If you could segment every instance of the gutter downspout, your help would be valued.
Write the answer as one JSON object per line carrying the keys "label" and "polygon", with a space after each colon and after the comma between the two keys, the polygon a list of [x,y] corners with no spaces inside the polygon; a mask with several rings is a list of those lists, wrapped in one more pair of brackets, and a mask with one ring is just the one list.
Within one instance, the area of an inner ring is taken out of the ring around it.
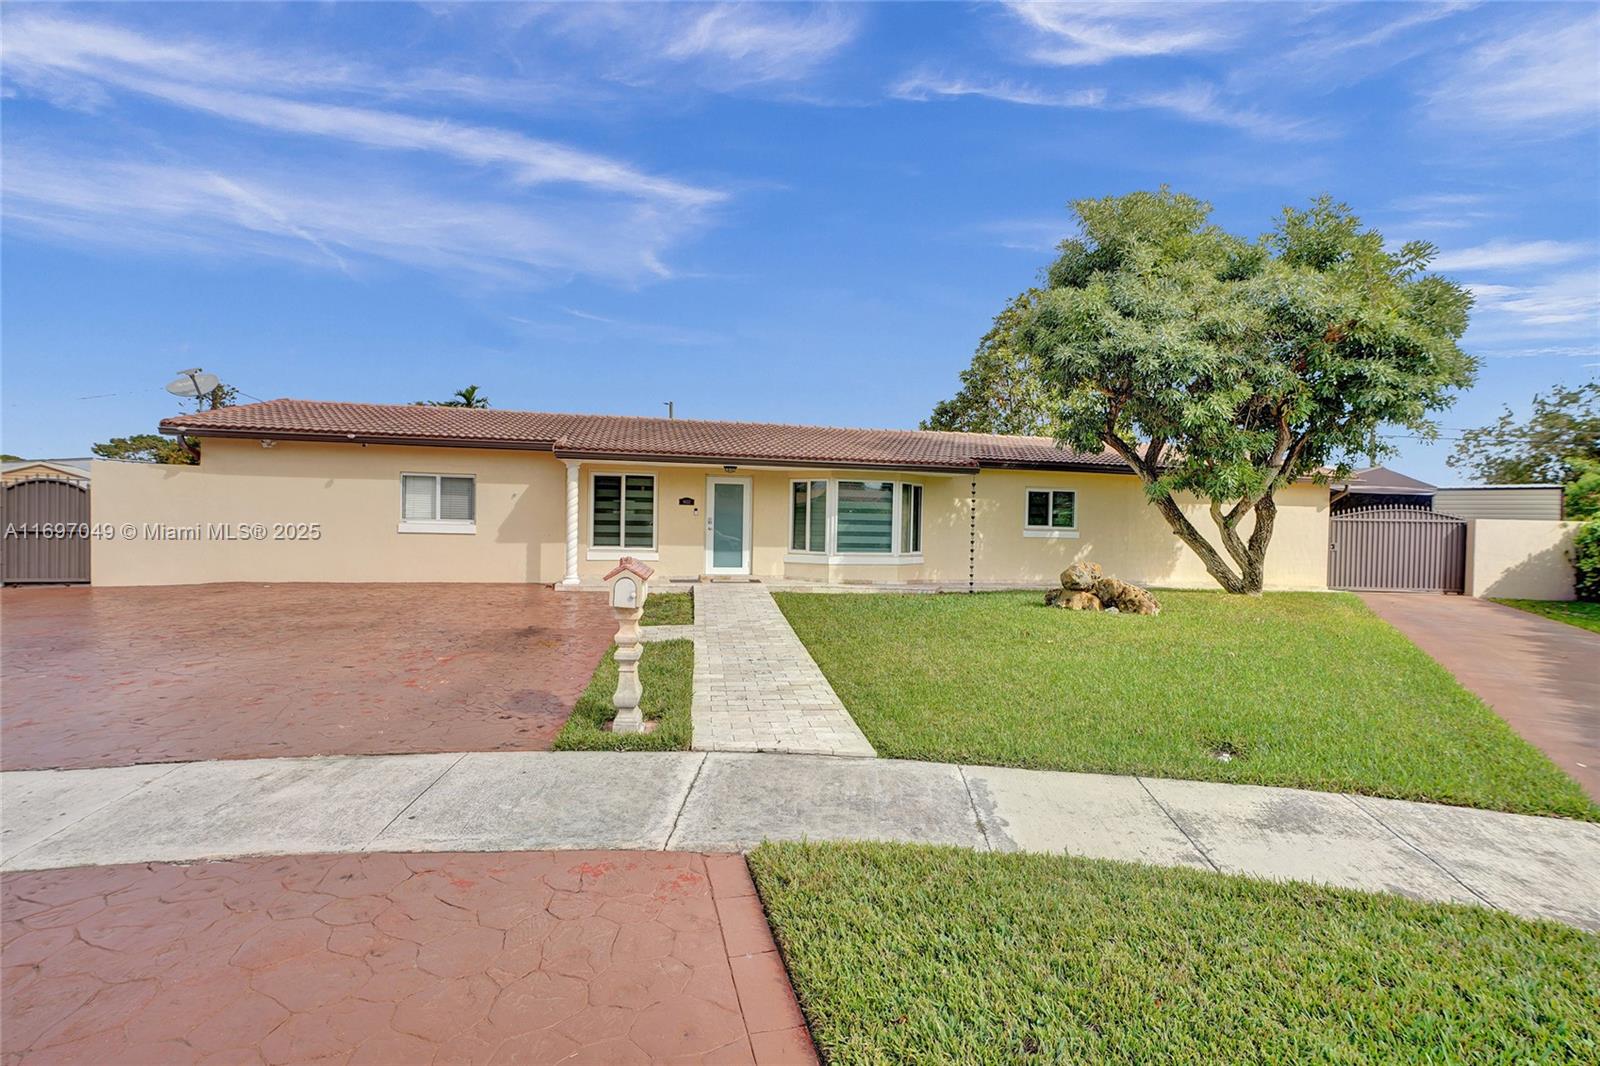
{"label": "gutter downspout", "polygon": [[198,447],[190,441],[186,434],[179,432],[176,435],[177,442],[194,461],[195,465],[198,465],[200,461],[200,453]]}

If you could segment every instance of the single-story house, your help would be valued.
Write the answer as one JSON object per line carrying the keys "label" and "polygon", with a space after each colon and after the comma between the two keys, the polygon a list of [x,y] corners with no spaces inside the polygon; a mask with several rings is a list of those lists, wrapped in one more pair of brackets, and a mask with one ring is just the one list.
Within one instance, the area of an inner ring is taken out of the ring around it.
{"label": "single-story house", "polygon": [[[125,533],[95,540],[95,584],[147,584],[228,581],[489,581],[591,586],[625,554],[648,561],[666,580],[748,576],[770,582],[992,587],[1047,583],[1074,560],[1092,559],[1120,577],[1154,585],[1214,587],[1200,563],[1147,502],[1140,481],[1112,452],[1076,453],[1047,438],[281,399],[169,418],[159,428],[199,444],[199,466],[97,463],[92,505],[95,527]],[[1329,488],[1306,481],[1283,490],[1266,580],[1274,588],[1326,588]],[[1197,528],[1211,530],[1206,505],[1185,502]]]}

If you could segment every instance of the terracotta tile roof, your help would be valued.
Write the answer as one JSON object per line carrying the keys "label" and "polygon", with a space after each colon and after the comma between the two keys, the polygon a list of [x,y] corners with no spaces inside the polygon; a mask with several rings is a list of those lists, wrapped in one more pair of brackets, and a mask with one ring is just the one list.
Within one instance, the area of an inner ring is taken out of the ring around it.
{"label": "terracotta tile roof", "polygon": [[281,399],[164,419],[161,431],[194,435],[334,440],[548,450],[569,458],[619,458],[926,469],[957,471],[992,465],[1129,472],[1113,452],[1085,453],[1060,448],[1049,438],[906,430],[860,429],[761,423],[312,401]]}

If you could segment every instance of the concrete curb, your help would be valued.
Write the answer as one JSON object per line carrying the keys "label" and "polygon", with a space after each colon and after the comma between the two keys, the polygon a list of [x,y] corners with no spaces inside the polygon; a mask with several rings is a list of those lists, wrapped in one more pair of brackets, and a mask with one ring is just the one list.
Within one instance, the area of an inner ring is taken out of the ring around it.
{"label": "concrete curb", "polygon": [[152,861],[189,861],[245,855],[351,852],[601,849],[737,851],[771,840],[885,840],[1071,854],[1323,883],[1432,900],[1474,903],[1600,931],[1600,825],[1421,803],[1246,785],[821,756],[715,753],[500,752],[222,761],[63,771],[22,771],[0,774],[0,869],[8,871]]}

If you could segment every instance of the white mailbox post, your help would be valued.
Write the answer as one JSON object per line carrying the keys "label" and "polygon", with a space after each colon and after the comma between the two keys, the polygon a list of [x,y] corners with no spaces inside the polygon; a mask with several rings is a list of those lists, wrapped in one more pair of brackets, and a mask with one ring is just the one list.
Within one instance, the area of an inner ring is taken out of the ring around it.
{"label": "white mailbox post", "polygon": [[645,723],[638,707],[643,693],[638,676],[638,664],[643,652],[640,629],[638,624],[647,597],[652,568],[630,557],[625,557],[604,577],[610,588],[610,602],[619,620],[619,628],[614,638],[617,645],[614,657],[618,668],[618,685],[612,701],[615,709],[612,730],[618,733],[639,733],[645,731]]}

